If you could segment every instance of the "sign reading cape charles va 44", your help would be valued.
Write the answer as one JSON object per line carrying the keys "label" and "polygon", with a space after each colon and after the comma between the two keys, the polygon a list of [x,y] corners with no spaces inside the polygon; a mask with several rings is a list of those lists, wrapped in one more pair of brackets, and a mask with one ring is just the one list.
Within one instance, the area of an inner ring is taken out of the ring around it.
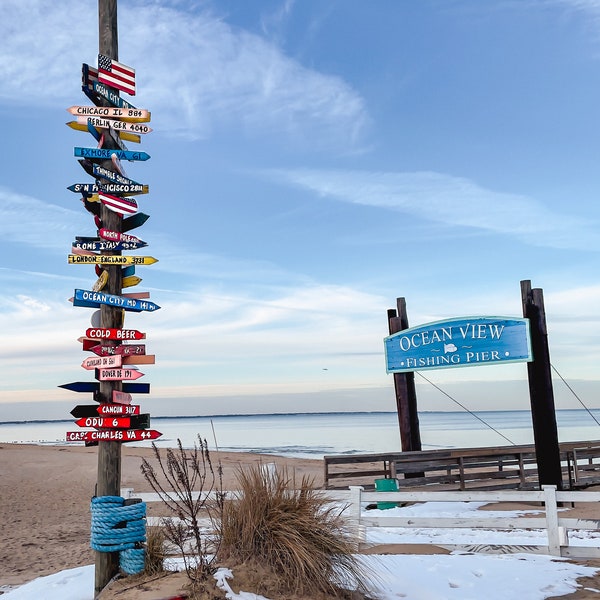
{"label": "sign reading cape charles va 44", "polygon": [[425,324],[404,330],[384,338],[387,373],[395,373],[446,368],[529,361],[533,360],[529,332],[529,320],[520,318],[475,316],[457,318]]}

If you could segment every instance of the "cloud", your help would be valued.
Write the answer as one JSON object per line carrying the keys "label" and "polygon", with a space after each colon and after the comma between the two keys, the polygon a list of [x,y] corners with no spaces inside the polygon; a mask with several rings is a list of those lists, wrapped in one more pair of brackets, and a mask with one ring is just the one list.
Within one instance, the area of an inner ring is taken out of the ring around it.
{"label": "cloud", "polygon": [[64,251],[65,245],[65,237],[71,236],[73,231],[82,226],[87,222],[85,211],[77,211],[63,208],[47,202],[43,202],[32,197],[13,192],[4,187],[0,187],[0,221],[2,225],[2,237],[4,242],[18,243],[41,248]]}
{"label": "cloud", "polygon": [[346,202],[402,212],[420,218],[452,226],[467,227],[512,236],[532,245],[597,251],[600,246],[600,237],[597,226],[589,218],[583,219],[565,214],[554,213],[542,203],[525,195],[505,193],[486,189],[469,179],[432,172],[381,172],[303,169],[264,171],[264,175],[270,179],[309,190],[321,196],[333,198]]}
{"label": "cloud", "polygon": [[[178,3],[131,2],[119,7],[120,60],[136,68],[138,95],[132,100],[152,108],[156,129],[192,139],[208,138],[217,127],[230,127],[263,137],[268,133],[288,139],[303,139],[314,144],[337,145],[341,150],[357,144],[369,122],[363,98],[339,77],[328,75],[306,68],[264,38],[233,27],[207,9],[197,12],[182,9]],[[72,102],[78,96],[81,62],[95,64],[97,43],[97,12],[94,4],[75,0],[48,3],[44,0],[4,0],[0,32],[0,101],[16,105],[55,105],[57,101]],[[317,139],[308,133],[319,131]]]}

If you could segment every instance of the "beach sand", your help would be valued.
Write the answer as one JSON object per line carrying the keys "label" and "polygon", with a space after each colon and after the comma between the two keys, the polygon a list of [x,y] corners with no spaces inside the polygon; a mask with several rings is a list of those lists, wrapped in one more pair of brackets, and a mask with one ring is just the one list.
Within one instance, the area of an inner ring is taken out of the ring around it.
{"label": "beach sand", "polygon": [[[0,523],[4,524],[0,547],[0,586],[17,586],[38,577],[55,573],[67,569],[94,563],[94,553],[89,546],[90,534],[90,500],[93,495],[97,476],[97,448],[78,446],[48,446],[0,443]],[[223,489],[236,489],[236,471],[245,465],[275,462],[278,468],[287,468],[289,474],[299,480],[304,475],[312,478],[319,488],[323,483],[323,464],[321,460],[297,459],[247,453],[210,452],[213,464],[220,462],[223,469]],[[136,492],[152,491],[140,470],[142,458],[153,459],[152,448],[140,448],[122,445],[122,488],[132,488]],[[159,577],[153,582],[146,582],[143,589],[121,590],[117,596],[120,600],[168,597],[178,592],[186,582],[181,574]],[[583,587],[562,599],[581,600],[600,597],[600,593],[591,590],[600,590],[600,576],[580,581]],[[574,509],[569,509],[569,515],[585,518],[598,518],[598,507],[583,503]],[[413,545],[408,548],[380,548],[379,552],[411,552],[417,554],[431,553],[433,548],[425,546]],[[165,514],[161,502],[148,504],[148,516]],[[128,578],[116,584],[122,588],[134,584],[135,580]],[[577,561],[586,564],[600,568],[600,561]],[[102,598],[111,598],[112,594],[103,594]]]}

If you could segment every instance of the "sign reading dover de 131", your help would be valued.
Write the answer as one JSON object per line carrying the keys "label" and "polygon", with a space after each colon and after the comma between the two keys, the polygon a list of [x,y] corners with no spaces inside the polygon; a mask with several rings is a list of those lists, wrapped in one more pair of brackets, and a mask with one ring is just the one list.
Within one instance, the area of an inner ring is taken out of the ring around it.
{"label": "sign reading dover de 131", "polygon": [[501,317],[486,317],[478,316],[458,318],[430,323],[407,329],[384,338],[386,361],[386,369],[389,374],[422,370],[527,361],[533,360],[530,340],[528,319]]}

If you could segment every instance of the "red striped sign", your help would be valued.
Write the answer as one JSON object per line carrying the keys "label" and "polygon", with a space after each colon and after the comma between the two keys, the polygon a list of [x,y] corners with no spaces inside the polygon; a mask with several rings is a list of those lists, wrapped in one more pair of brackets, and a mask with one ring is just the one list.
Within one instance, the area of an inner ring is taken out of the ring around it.
{"label": "red striped sign", "polygon": [[125,197],[119,197],[100,192],[98,195],[101,202],[114,212],[124,215],[135,214],[138,209],[137,201],[133,198]]}

